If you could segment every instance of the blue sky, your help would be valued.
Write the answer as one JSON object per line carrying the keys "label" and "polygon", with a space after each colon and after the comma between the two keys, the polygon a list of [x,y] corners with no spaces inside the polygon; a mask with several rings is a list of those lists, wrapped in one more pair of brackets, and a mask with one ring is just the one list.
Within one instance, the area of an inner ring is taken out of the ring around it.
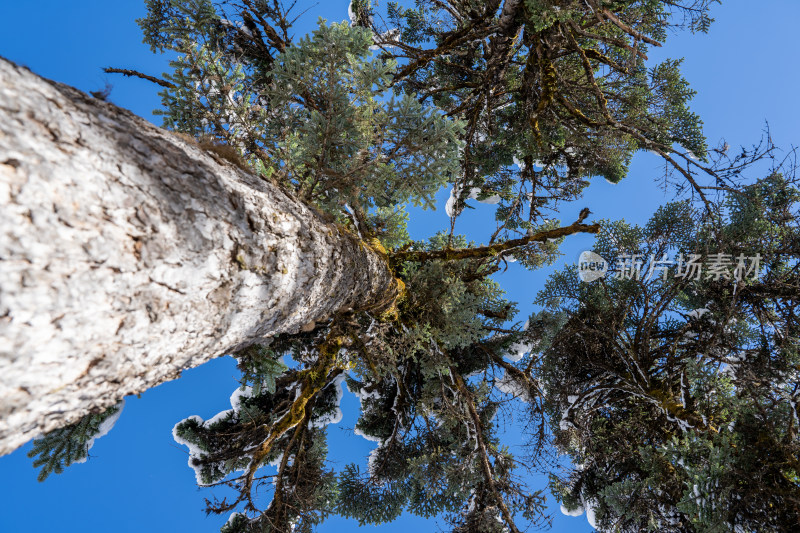
{"label": "blue sky", "polygon": [[[172,441],[170,430],[176,422],[194,413],[206,419],[229,407],[229,396],[238,384],[234,360],[227,356],[185,373],[181,379],[157,387],[136,398],[129,398],[117,426],[93,447],[90,460],[40,484],[26,454],[29,444],[0,460],[0,502],[0,531],[156,531],[217,531],[226,517],[204,517],[203,500],[211,491],[196,488],[185,450]],[[795,0],[772,0],[756,3],[745,0],[730,0],[713,11],[717,20],[708,35],[679,35],[671,37],[664,48],[651,53],[652,60],[685,56],[683,72],[698,93],[692,107],[702,116],[710,146],[725,138],[731,147],[756,142],[768,120],[774,141],[783,148],[800,141],[800,101],[796,96],[799,77],[797,66],[796,21],[800,19],[800,3]],[[142,1],[80,1],[28,0],[24,2],[6,2],[0,9],[0,54],[42,75],[87,91],[101,89],[107,80],[114,85],[110,100],[158,123],[150,114],[160,103],[151,83],[102,74],[101,67],[114,66],[158,74],[166,70],[166,58],[150,54],[134,21],[145,13]],[[639,223],[672,197],[656,187],[663,165],[650,154],[637,155],[628,177],[617,186],[596,179],[583,200],[564,207],[562,221],[573,222],[582,206],[590,206],[595,218],[623,219]],[[373,444],[348,432],[355,424],[358,401],[347,393],[343,399],[344,421],[329,428],[331,457],[340,467],[349,462],[363,463]],[[498,279],[514,300],[520,302],[521,320],[533,309],[531,303],[550,269],[531,273],[513,266]],[[411,231],[419,239],[448,224],[443,205],[449,192],[441,191],[437,212],[414,213]],[[347,0],[321,2],[311,9],[297,27],[298,34],[314,26],[319,15],[333,22],[347,18]],[[491,226],[491,206],[480,206],[460,219],[456,229],[479,240]],[[391,532],[436,530],[436,522],[405,516],[393,524],[363,529]],[[591,531],[584,517],[564,517],[555,508],[554,532]],[[591,247],[591,236],[574,236],[565,243],[562,264],[575,262],[580,251]],[[355,522],[334,518],[318,529],[325,533],[353,530]],[[511,419],[507,431],[513,440],[519,436]]]}

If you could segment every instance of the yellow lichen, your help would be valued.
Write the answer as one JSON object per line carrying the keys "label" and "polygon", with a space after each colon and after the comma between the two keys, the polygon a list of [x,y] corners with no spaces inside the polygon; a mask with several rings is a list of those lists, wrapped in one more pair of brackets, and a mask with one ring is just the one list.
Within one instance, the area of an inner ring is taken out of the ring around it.
{"label": "yellow lichen", "polygon": [[378,238],[369,238],[366,242],[372,249],[379,253],[383,255],[388,255],[387,251]]}

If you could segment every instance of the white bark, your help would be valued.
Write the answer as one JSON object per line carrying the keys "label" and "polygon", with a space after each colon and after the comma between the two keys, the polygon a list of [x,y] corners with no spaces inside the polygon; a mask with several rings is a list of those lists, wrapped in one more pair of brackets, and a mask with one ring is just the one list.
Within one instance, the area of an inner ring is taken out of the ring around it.
{"label": "white bark", "polygon": [[291,332],[340,311],[382,300],[394,290],[394,281],[383,260],[351,234],[323,221],[318,215],[265,181],[237,168],[126,111],[67,87],[41,78],[0,58],[0,454],[8,453],[36,435],[74,422],[87,413],[114,405],[122,396],[138,393],[179,375],[181,371],[281,332]]}

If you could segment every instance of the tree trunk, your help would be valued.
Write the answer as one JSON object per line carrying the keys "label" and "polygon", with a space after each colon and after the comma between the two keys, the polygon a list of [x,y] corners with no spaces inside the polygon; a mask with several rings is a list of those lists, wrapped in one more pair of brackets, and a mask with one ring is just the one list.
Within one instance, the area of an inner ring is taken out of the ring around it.
{"label": "tree trunk", "polygon": [[142,392],[214,357],[232,353],[262,339],[325,319],[338,311],[375,306],[396,294],[396,284],[382,257],[345,230],[324,221],[318,214],[267,182],[224,161],[219,156],[108,103],[90,97],[70,87],[51,82],[0,58],[0,454],[8,453],[36,435],[77,421],[83,415],[113,405],[123,396]]}

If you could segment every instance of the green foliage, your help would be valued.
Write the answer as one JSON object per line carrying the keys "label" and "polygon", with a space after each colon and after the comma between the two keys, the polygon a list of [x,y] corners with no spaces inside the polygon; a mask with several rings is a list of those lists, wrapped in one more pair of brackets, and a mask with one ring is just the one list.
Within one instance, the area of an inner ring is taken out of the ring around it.
{"label": "green foliage", "polygon": [[101,413],[87,415],[76,424],[55,430],[33,441],[33,447],[27,454],[29,458],[34,458],[33,468],[41,468],[37,479],[42,482],[52,473],[61,474],[65,468],[75,463],[84,462],[95,439],[105,434],[110,428],[109,424],[115,420],[122,408],[121,403]]}
{"label": "green foliage", "polygon": [[253,395],[260,396],[263,387],[269,393],[276,393],[276,378],[289,369],[279,358],[281,357],[267,346],[261,345],[254,345],[237,354],[238,367],[242,374],[242,386],[251,386]]}
{"label": "green foliage", "polygon": [[798,521],[796,459],[800,446],[796,433],[799,329],[791,301],[796,297],[782,288],[797,285],[798,189],[792,181],[774,173],[723,198],[713,218],[694,211],[686,201],[663,206],[643,229],[620,222],[606,223],[594,251],[609,260],[625,252],[660,258],[664,252],[694,253],[707,258],[720,251],[734,255],[762,253],[764,270],[757,279],[661,277],[637,280],[608,277],[590,284],[578,282],[574,268],[557,274],[548,281],[539,299],[567,319],[554,332],[554,343],[545,350],[538,373],[548,391],[546,406],[557,446],[580,466],[563,477],[553,477],[552,488],[560,494],[567,509],[591,501],[601,527],[632,531],[676,531],[785,530]]}
{"label": "green foliage", "polygon": [[479,312],[483,309],[501,308],[504,304],[501,298],[502,293],[496,283],[487,280],[480,283],[468,283],[464,281],[457,265],[438,262],[431,262],[423,264],[408,265],[402,276],[414,289],[403,304],[404,315],[413,323],[414,333],[422,337],[434,337],[446,348],[458,348],[474,343],[486,334]]}
{"label": "green foliage", "polygon": [[[456,214],[469,204],[476,189],[486,196],[499,195],[498,217],[506,234],[523,231],[542,222],[552,201],[577,199],[592,177],[601,176],[615,184],[624,177],[635,151],[655,148],[667,155],[676,145],[703,159],[707,150],[700,120],[687,106],[694,94],[679,72],[680,61],[668,60],[649,69],[645,64],[646,53],[676,27],[705,32],[712,21],[708,11],[714,0],[615,2],[557,2],[542,0],[493,4],[465,1],[444,4],[430,0],[419,0],[411,8],[391,1],[386,8],[387,25],[378,28],[384,55],[405,63],[398,75],[397,85],[406,91],[431,102],[466,122],[463,170],[456,183]],[[609,17],[600,16],[594,9],[609,10]]]}
{"label": "green foliage", "polygon": [[[158,12],[139,22],[146,28],[159,28],[159,32],[146,31],[146,39],[155,46],[170,48],[181,55],[171,63],[176,72],[165,77],[174,87],[162,91],[164,126],[200,138],[212,138],[236,148],[260,172],[335,215],[346,203],[364,213],[374,208],[394,210],[402,203],[431,206],[434,193],[457,173],[460,125],[444,117],[435,107],[421,104],[408,94],[397,97],[388,93],[395,62],[368,57],[372,39],[369,29],[321,21],[317,30],[293,44],[288,44],[270,60],[270,73],[259,73],[260,65],[243,61],[243,57],[227,48],[222,29],[233,23],[204,10],[201,15],[181,19]],[[187,7],[172,1],[171,8],[182,13]]]}
{"label": "green foliage", "polygon": [[702,160],[707,162],[707,147],[705,138],[702,133],[702,122],[698,116],[689,110],[688,103],[697,92],[690,88],[688,83],[680,74],[679,70],[682,60],[668,60],[655,66],[650,72],[652,92],[652,96],[648,104],[661,119],[660,129],[658,137],[659,141],[667,147],[676,142]]}
{"label": "green foliage", "polygon": [[[275,72],[277,90],[270,96],[276,106],[289,106],[289,113],[277,127],[290,132],[282,141],[278,158],[285,162],[284,175],[307,196],[312,197],[323,206],[333,206],[349,203],[364,210],[372,206],[389,207],[410,200],[417,204],[430,202],[434,193],[456,169],[457,127],[410,97],[385,101],[380,97],[387,87],[393,63],[377,60],[365,61],[371,39],[369,31],[344,25],[321,26],[311,37],[302,39],[298,46],[288,49]],[[305,105],[291,107],[290,103],[299,101]],[[400,179],[401,176],[414,176],[413,180]],[[330,175],[341,176],[329,182]],[[280,139],[281,130],[273,133]],[[336,198],[331,197],[335,188]]]}
{"label": "green foliage", "polygon": [[214,36],[214,29],[219,18],[212,2],[208,0],[144,0],[149,14],[137,21],[144,34],[144,43],[150,45],[152,52],[179,49],[195,39],[198,32],[205,37]]}
{"label": "green foliage", "polygon": [[240,513],[232,513],[229,519],[223,527],[221,528],[220,533],[243,533],[247,532],[250,526],[250,522],[244,514]]}
{"label": "green foliage", "polygon": [[407,228],[409,217],[404,205],[393,209],[386,207],[380,207],[368,215],[368,225],[387,250],[393,250],[401,247],[407,244],[411,241]]}
{"label": "green foliage", "polygon": [[346,466],[340,477],[339,488],[341,497],[338,510],[342,516],[359,519],[360,525],[371,524],[378,524],[390,522],[399,517],[403,511],[406,503],[408,487],[402,481],[378,485],[370,482],[369,478],[364,480],[357,466],[352,464]]}

